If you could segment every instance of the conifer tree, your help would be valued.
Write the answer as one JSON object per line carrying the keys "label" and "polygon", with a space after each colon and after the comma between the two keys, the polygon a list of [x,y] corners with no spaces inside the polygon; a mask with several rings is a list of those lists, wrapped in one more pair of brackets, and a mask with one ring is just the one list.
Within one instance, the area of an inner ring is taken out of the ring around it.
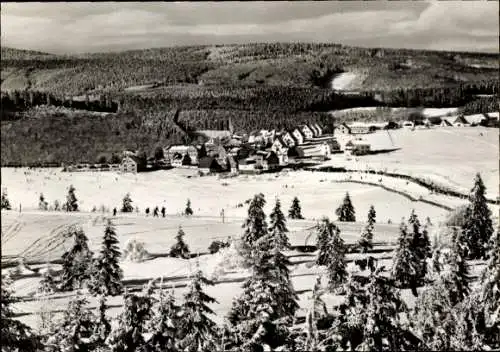
{"label": "conifer tree", "polygon": [[115,296],[120,294],[123,290],[122,277],[123,279],[123,272],[120,267],[119,262],[121,255],[118,245],[119,241],[118,241],[115,229],[111,221],[109,219],[105,229],[102,245],[102,248],[99,256],[95,261],[93,267],[93,275],[90,283],[89,284],[89,291],[94,295]]}
{"label": "conifer tree", "polygon": [[64,210],[71,212],[78,211],[78,204],[77,199],[75,194],[75,190],[76,190],[73,185],[70,185],[64,206]]}
{"label": "conifer tree", "polygon": [[62,273],[60,287],[61,291],[67,291],[81,288],[83,284],[87,282],[90,278],[90,272],[92,264],[92,253],[88,246],[88,240],[82,228],[76,227],[70,227],[64,235],[66,237],[71,237],[74,239],[74,243],[70,250],[64,253],[62,257],[63,262],[62,267]]}
{"label": "conifer tree", "polygon": [[146,350],[149,352],[174,352],[178,351],[177,347],[179,331],[178,327],[180,323],[179,315],[180,307],[176,305],[174,296],[172,292],[167,293],[162,287],[160,294],[158,303],[148,324],[148,330],[152,335],[147,344]]}
{"label": "conifer tree", "polygon": [[147,323],[151,317],[153,301],[151,296],[151,292],[146,291],[143,295],[136,295],[125,292],[125,298],[124,311],[119,315],[117,326],[112,330],[107,342],[113,352],[132,352],[141,351],[146,348],[146,342],[143,335],[146,331]]}
{"label": "conifer tree", "polygon": [[218,302],[216,300],[205,293],[202,286],[205,285],[213,285],[213,282],[208,279],[204,276],[202,271],[198,268],[191,282],[189,291],[184,297],[184,301],[182,305],[181,336],[180,346],[183,351],[205,351],[207,352],[214,351],[218,345],[218,332],[216,324],[207,314],[215,314],[207,304]]}
{"label": "conifer tree", "polygon": [[316,265],[323,265],[327,267],[329,284],[330,289],[334,290],[346,281],[347,275],[345,258],[346,248],[343,240],[340,236],[340,229],[335,224],[330,222],[325,216],[317,226],[317,230],[318,234],[317,239],[318,255],[316,261]]}
{"label": "conifer tree", "polygon": [[[494,330],[495,328],[500,331],[500,232],[496,231],[492,236],[489,255],[489,260],[481,278],[481,302],[483,307],[484,307],[487,319],[486,324]],[[500,344],[500,338],[497,338],[496,343]]]}
{"label": "conifer tree", "polygon": [[263,208],[266,202],[262,193],[258,193],[260,194],[256,194],[250,203],[248,211],[248,216],[243,225],[244,231],[243,238],[242,236],[243,244],[250,253],[253,248],[255,242],[266,235],[268,231],[266,220],[266,215],[264,212]]}
{"label": "conifer tree", "polygon": [[1,195],[0,208],[3,210],[11,210],[11,205],[9,200],[7,196],[7,191],[5,190],[3,190]]}
{"label": "conifer tree", "polygon": [[328,314],[326,306],[321,297],[322,293],[321,284],[321,278],[318,276],[312,291],[312,304],[306,316],[305,339],[302,346],[301,346],[303,350],[317,352],[324,350],[327,345],[327,340],[321,336],[318,330],[318,321],[325,318]]}
{"label": "conifer tree", "polygon": [[185,234],[182,228],[183,227],[179,227],[178,233],[176,237],[177,242],[172,246],[170,252],[170,256],[173,257],[188,259],[190,258],[190,253],[188,245],[184,242],[184,238]]}
{"label": "conifer tree", "polygon": [[111,330],[111,326],[106,316],[106,308],[107,310],[106,301],[106,296],[101,296],[99,300],[99,305],[98,309],[99,313],[94,324],[93,333],[90,339],[93,349],[102,348],[106,348],[106,340]]}
{"label": "conifer tree", "polygon": [[90,339],[92,335],[94,327],[95,317],[85,306],[89,303],[83,296],[78,295],[75,299],[70,302],[64,313],[62,320],[56,325],[54,330],[49,334],[47,339],[44,344],[47,350],[52,352],[67,351],[89,351],[91,346]]}
{"label": "conifer tree", "polygon": [[10,277],[2,272],[1,277],[0,308],[1,332],[1,339],[2,351],[35,351],[38,344],[38,338],[33,334],[28,326],[16,319],[14,319],[13,305],[17,300],[12,294],[12,289],[11,287],[12,281]]}
{"label": "conifer tree", "polygon": [[455,228],[453,228],[453,234],[451,240],[451,247],[446,259],[447,264],[449,267],[449,271],[440,273],[449,284],[450,296],[451,303],[454,305],[462,301],[469,294],[469,271],[467,263],[465,259],[466,257],[466,246],[461,238],[464,235]]}
{"label": "conifer tree", "polygon": [[338,216],[338,221],[345,222],[355,222],[356,220],[355,215],[355,211],[353,206],[348,192],[347,192],[342,204],[336,211],[336,215]]}
{"label": "conifer tree", "polygon": [[184,213],[186,216],[190,216],[193,215],[193,211],[191,207],[191,203],[190,199],[188,199],[186,205],[186,207]]}
{"label": "conifer tree", "polygon": [[257,241],[256,245],[257,249],[252,268],[252,275],[243,285],[243,294],[233,301],[233,306],[228,317],[232,327],[235,339],[229,347],[233,348],[254,349],[259,350],[264,343],[274,348],[289,343],[289,333],[288,328],[298,307],[298,298],[291,283],[288,269],[289,261],[276,247],[272,248],[272,242],[267,235]]}
{"label": "conifer tree", "polygon": [[366,253],[373,248],[373,234],[375,219],[375,211],[373,206],[371,206],[369,211],[368,214],[368,219],[367,223],[362,232],[361,237],[358,241],[358,245],[361,249],[361,253]]}
{"label": "conifer tree", "polygon": [[279,250],[285,250],[290,248],[289,240],[287,235],[288,231],[286,224],[286,220],[284,215],[281,210],[281,205],[279,200],[277,198],[275,206],[270,216],[271,222],[270,221],[269,233],[271,237],[271,241],[274,243],[271,245]]}
{"label": "conifer tree", "polygon": [[427,273],[427,265],[426,260],[431,257],[431,246],[427,230],[425,227],[422,230],[418,217],[413,209],[408,221],[411,233],[412,233],[412,249],[416,254],[420,263],[419,268],[417,274],[417,282],[422,283],[424,278]]}
{"label": "conifer tree", "polygon": [[127,213],[129,212],[133,212],[134,209],[132,204],[133,202],[131,198],[129,193],[127,193],[123,199],[122,204],[121,212]]}
{"label": "conifer tree", "polygon": [[43,193],[41,193],[39,199],[39,204],[38,206],[39,210],[44,210],[44,211],[48,210],[48,202],[46,201],[44,196]]}
{"label": "conifer tree", "polygon": [[369,209],[368,216],[368,224],[373,226],[376,222],[376,213],[375,209],[373,205],[371,205]]}
{"label": "conifer tree", "polygon": [[391,274],[393,279],[398,287],[412,288],[414,295],[416,295],[416,289],[419,278],[419,274],[421,270],[421,264],[420,259],[413,246],[413,236],[408,232],[408,228],[406,224],[402,223],[400,227],[400,233],[398,243],[398,247],[395,252],[393,259]]}
{"label": "conifer tree", "polygon": [[488,249],[488,242],[493,232],[493,227],[491,217],[491,212],[488,207],[485,195],[485,191],[486,189],[479,174],[477,174],[474,181],[474,186],[470,192],[469,203],[466,210],[462,227],[468,247],[468,259],[477,259],[485,257]]}
{"label": "conifer tree", "polygon": [[294,197],[292,204],[289,210],[289,217],[292,219],[303,219],[304,217],[302,216],[300,202],[298,198],[299,197]]}

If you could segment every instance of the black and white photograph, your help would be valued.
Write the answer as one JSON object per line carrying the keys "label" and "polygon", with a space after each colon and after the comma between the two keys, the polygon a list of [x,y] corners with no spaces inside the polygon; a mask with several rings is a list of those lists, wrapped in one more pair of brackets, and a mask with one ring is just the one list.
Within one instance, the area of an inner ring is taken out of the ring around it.
{"label": "black and white photograph", "polygon": [[499,1],[374,1],[1,2],[1,35],[1,352],[173,352],[500,351],[500,270]]}

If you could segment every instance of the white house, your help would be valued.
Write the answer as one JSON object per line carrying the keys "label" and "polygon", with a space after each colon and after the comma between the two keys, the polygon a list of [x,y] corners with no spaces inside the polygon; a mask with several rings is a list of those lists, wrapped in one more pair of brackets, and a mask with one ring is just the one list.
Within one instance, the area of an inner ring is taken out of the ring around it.
{"label": "white house", "polygon": [[350,134],[351,132],[351,130],[349,126],[348,126],[344,123],[340,124],[335,130],[337,132],[343,134]]}
{"label": "white house", "polygon": [[294,137],[297,142],[297,145],[300,145],[304,143],[305,139],[305,137],[301,130],[299,128],[295,128],[292,132]]}
{"label": "white house", "polygon": [[305,139],[312,139],[314,137],[314,133],[310,126],[306,125],[302,125],[304,126],[301,126],[300,130],[305,137]]}
{"label": "white house", "polygon": [[178,164],[178,157],[174,164],[174,156],[179,154],[182,156],[181,161],[184,159],[185,155],[188,155],[190,160],[189,160],[191,165],[198,165],[198,150],[193,146],[179,145],[175,145],[164,149],[164,155],[166,159],[170,160],[170,162],[173,166]]}
{"label": "white house", "polygon": [[279,137],[275,139],[271,147],[271,151],[272,150],[276,153],[280,153],[278,152],[285,150],[283,149],[288,149],[288,147],[286,143],[284,142],[282,138]]}
{"label": "white house", "polygon": [[316,129],[318,132],[318,136],[322,136],[323,134],[323,130],[321,126],[317,123],[314,123],[313,125]]}
{"label": "white house", "polygon": [[281,136],[282,140],[286,143],[288,147],[294,147],[297,143],[294,137],[291,132],[287,131],[285,131]]}
{"label": "white house", "polygon": [[458,127],[462,127],[469,126],[469,124],[466,119],[465,119],[463,115],[459,115],[450,121],[451,122],[453,126]]}

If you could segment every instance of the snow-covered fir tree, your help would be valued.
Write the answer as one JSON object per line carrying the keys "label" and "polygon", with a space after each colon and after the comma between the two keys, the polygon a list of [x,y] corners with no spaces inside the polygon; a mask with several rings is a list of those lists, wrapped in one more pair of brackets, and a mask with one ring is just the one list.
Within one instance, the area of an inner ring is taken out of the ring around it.
{"label": "snow-covered fir tree", "polygon": [[446,257],[447,271],[442,270],[441,274],[450,285],[450,298],[453,305],[463,300],[469,294],[469,283],[470,281],[468,265],[466,261],[466,257],[467,251],[465,241],[460,237],[463,237],[463,233],[459,232],[456,228],[453,228],[453,232],[451,240],[451,247],[449,252],[445,253]]}
{"label": "snow-covered fir tree", "polygon": [[182,228],[180,226],[177,234],[176,237],[176,243],[171,247],[170,252],[170,256],[172,257],[188,259],[190,258],[190,253],[188,245],[184,242],[184,238],[185,234]]}
{"label": "snow-covered fir tree", "polygon": [[107,342],[112,352],[132,352],[143,351],[146,347],[146,343],[144,335],[147,331],[147,322],[151,319],[152,313],[153,300],[149,288],[146,288],[142,295],[137,295],[126,292],[124,298],[125,302],[123,312],[119,315],[117,324],[112,330]]}
{"label": "snow-covered fir tree", "polygon": [[299,197],[294,197],[292,204],[289,210],[289,217],[292,219],[303,219],[304,217],[302,216],[300,202],[298,198]]}
{"label": "snow-covered fir tree", "polygon": [[219,345],[218,338],[218,329],[216,324],[208,315],[214,313],[208,305],[217,302],[214,298],[208,295],[204,291],[203,286],[208,285],[213,285],[212,281],[206,278],[201,270],[198,267],[189,285],[189,290],[184,297],[184,301],[182,305],[182,316],[180,324],[181,334],[180,346],[183,351],[193,352],[197,351],[208,352],[214,351]]}
{"label": "snow-covered fir tree", "polygon": [[373,226],[376,222],[376,213],[375,209],[373,205],[371,205],[369,209],[368,216],[368,220],[367,222],[368,224]]}
{"label": "snow-covered fir tree", "polygon": [[422,284],[425,277],[427,273],[427,258],[430,258],[432,254],[431,246],[428,234],[426,227],[422,227],[418,218],[414,210],[412,210],[408,222],[409,230],[412,236],[412,246],[413,250],[416,254],[418,256],[420,265],[417,274],[417,280],[419,284]]}
{"label": "snow-covered fir tree", "polygon": [[340,236],[340,229],[326,217],[324,217],[317,226],[317,240],[318,254],[316,260],[316,264],[322,266],[327,266],[329,289],[334,290],[340,287],[346,281],[347,277],[346,264],[345,259],[346,247],[343,240]]}
{"label": "snow-covered fir tree", "polygon": [[394,254],[391,272],[391,276],[394,280],[397,286],[401,288],[412,288],[414,296],[416,293],[416,288],[420,279],[421,265],[421,260],[419,255],[413,246],[413,235],[409,232],[406,224],[403,222],[400,226],[400,233],[398,241],[398,246]]}
{"label": "snow-covered fir tree", "polygon": [[66,201],[63,206],[65,211],[71,212],[78,211],[78,202],[75,193],[76,190],[73,185],[70,185],[67,196],[66,197]]}
{"label": "snow-covered fir tree", "polygon": [[1,333],[1,339],[2,351],[35,351],[38,346],[38,337],[34,335],[28,326],[16,319],[14,319],[14,313],[12,305],[18,301],[13,295],[12,287],[12,280],[8,274],[6,276],[2,271],[1,278],[0,307]]}
{"label": "snow-covered fir tree", "polygon": [[375,214],[376,216],[375,210],[373,206],[371,206],[368,213],[368,218],[367,223],[363,229],[361,236],[357,244],[360,249],[361,253],[366,253],[373,248],[373,235],[375,219]]}
{"label": "snow-covered fir tree", "polygon": [[279,199],[277,198],[275,206],[273,210],[270,215],[270,220],[269,234],[271,237],[273,247],[278,248],[278,250],[286,250],[290,248],[290,243],[287,235],[288,231],[286,224],[286,219],[284,215],[281,210],[281,204]]}
{"label": "snow-covered fir tree", "polygon": [[92,265],[92,255],[93,255],[88,246],[88,240],[82,228],[72,226],[64,234],[64,236],[73,238],[74,242],[73,246],[62,255],[62,272],[60,280],[60,289],[63,291],[68,291],[81,288],[90,278],[90,274]]}
{"label": "snow-covered fir tree", "polygon": [[338,221],[345,222],[354,222],[356,221],[355,214],[355,210],[352,203],[348,192],[347,192],[343,200],[343,202],[341,206],[339,206],[336,210],[336,214],[338,217]]}
{"label": "snow-covered fir tree", "polygon": [[39,204],[38,206],[39,210],[44,210],[44,211],[48,210],[48,202],[46,201],[44,196],[42,192],[39,197]]}
{"label": "snow-covered fir tree", "polygon": [[468,247],[468,259],[473,259],[484,258],[488,250],[488,242],[493,232],[493,227],[491,217],[491,211],[488,206],[485,195],[486,189],[480,175],[477,174],[474,181],[474,186],[471,191],[469,197],[469,203],[466,209],[462,227]]}
{"label": "snow-covered fir tree", "polygon": [[89,302],[81,295],[77,293],[77,297],[70,302],[66,310],[64,311],[62,319],[54,326],[54,330],[48,334],[44,344],[46,351],[55,352],[67,352],[65,351],[77,352],[90,351],[92,346],[91,341],[91,337],[94,329],[95,317],[92,313],[86,306]]}
{"label": "snow-covered fir tree", "polygon": [[1,194],[0,208],[3,210],[11,210],[11,205],[7,195],[7,191],[4,189]]}
{"label": "snow-covered fir tree", "polygon": [[277,247],[273,248],[271,236],[267,235],[259,239],[255,245],[257,249],[253,264],[251,277],[244,282],[242,295],[235,299],[231,310],[228,316],[232,331],[232,338],[227,343],[226,348],[240,348],[254,350],[260,350],[264,344],[273,348],[290,344],[288,327],[291,325],[293,316],[298,308],[298,299],[290,279],[288,266],[289,262]]}
{"label": "snow-covered fir tree", "polygon": [[107,306],[106,303],[106,296],[101,296],[99,300],[98,314],[95,320],[93,328],[92,335],[89,340],[91,344],[93,349],[101,348],[102,349],[107,348],[106,340],[111,330],[111,325],[106,315]]}
{"label": "snow-covered fir tree", "polygon": [[184,210],[184,215],[189,216],[193,215],[193,211],[191,207],[191,203],[190,199],[188,199],[186,205],[185,212]]}
{"label": "snow-covered fir tree", "polygon": [[146,350],[149,352],[175,352],[179,351],[177,344],[179,341],[179,327],[180,321],[179,317],[180,307],[176,304],[174,295],[172,291],[168,292],[162,288],[160,291],[158,302],[153,308],[153,313],[147,325],[148,332],[151,334],[151,338],[147,341]]}
{"label": "snow-covered fir tree", "polygon": [[305,329],[304,327],[303,341],[299,341],[299,347],[303,350],[317,352],[324,351],[326,347],[330,345],[329,337],[322,336],[319,331],[317,323],[329,315],[325,304],[321,297],[323,293],[323,290],[321,286],[321,278],[318,277],[313,288],[311,298],[311,306],[306,314]]}
{"label": "snow-covered fir tree", "polygon": [[133,202],[131,198],[129,193],[127,193],[124,197],[122,201],[122,205],[121,212],[127,213],[129,212],[133,212],[134,209],[132,204]]}
{"label": "snow-covered fir tree", "polygon": [[498,332],[491,335],[497,337],[490,342],[500,350],[500,232],[496,231],[492,236],[488,263],[481,277],[481,305],[484,309],[486,318],[485,324],[492,330]]}
{"label": "snow-covered fir tree", "polygon": [[268,231],[266,216],[263,209],[266,202],[263,194],[260,193],[255,195],[250,203],[248,211],[248,215],[242,227],[244,228],[244,233],[242,237],[241,249],[242,253],[246,259],[252,259],[255,250],[254,245],[259,239],[267,235]]}
{"label": "snow-covered fir tree", "polygon": [[116,232],[111,220],[108,220],[103,237],[102,247],[99,256],[94,262],[92,270],[93,274],[90,282],[89,283],[89,291],[94,295],[115,296],[120,294],[123,290],[122,277],[123,279],[123,272],[119,263],[121,255],[118,244],[119,242],[117,238]]}

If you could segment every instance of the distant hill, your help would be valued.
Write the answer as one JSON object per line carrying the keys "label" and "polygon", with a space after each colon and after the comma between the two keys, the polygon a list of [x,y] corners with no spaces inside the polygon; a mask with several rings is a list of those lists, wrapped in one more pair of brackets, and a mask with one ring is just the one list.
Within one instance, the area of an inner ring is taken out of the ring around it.
{"label": "distant hill", "polygon": [[[33,51],[1,48],[2,130],[2,163],[72,162],[84,156],[87,161],[95,160],[100,153],[120,152],[124,148],[141,148],[150,152],[159,144],[189,142],[189,138],[179,133],[172,122],[173,111],[180,111],[180,120],[190,131],[216,129],[230,118],[238,132],[262,128],[288,128],[307,121],[333,123],[327,111],[368,106],[415,107],[455,107],[467,105],[469,113],[481,113],[498,94],[499,54],[352,47],[336,44],[304,43],[258,43],[254,44],[171,47],[108,53],[69,55],[55,55]],[[76,101],[85,102],[96,98],[103,107],[114,104],[119,107],[115,115],[98,119],[81,111],[73,113]],[[57,109],[38,107],[47,103],[65,108],[64,113]],[[478,95],[494,95],[491,99],[479,100]],[[20,144],[28,146],[30,152],[20,149]]]}

